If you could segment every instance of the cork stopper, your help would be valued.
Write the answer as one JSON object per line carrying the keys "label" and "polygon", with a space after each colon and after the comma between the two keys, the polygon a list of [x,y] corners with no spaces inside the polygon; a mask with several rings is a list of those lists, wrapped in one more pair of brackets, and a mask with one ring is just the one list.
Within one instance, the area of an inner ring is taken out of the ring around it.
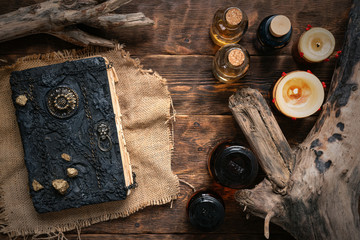
{"label": "cork stopper", "polygon": [[238,25],[241,22],[242,18],[242,13],[240,9],[236,8],[230,8],[226,13],[226,17],[225,15],[226,21],[227,23],[234,26]]}
{"label": "cork stopper", "polygon": [[235,49],[231,50],[228,56],[228,60],[232,65],[237,67],[238,66],[242,65],[245,59],[245,56],[242,50],[240,49]]}
{"label": "cork stopper", "polygon": [[272,20],[270,24],[270,28],[269,29],[271,34],[275,37],[281,37],[285,35],[290,31],[291,27],[291,23],[288,17],[287,17],[283,15],[276,15]]}

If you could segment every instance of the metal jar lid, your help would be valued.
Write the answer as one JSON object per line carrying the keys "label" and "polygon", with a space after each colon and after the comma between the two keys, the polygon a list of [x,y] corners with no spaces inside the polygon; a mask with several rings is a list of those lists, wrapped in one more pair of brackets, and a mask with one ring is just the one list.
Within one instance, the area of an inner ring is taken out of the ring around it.
{"label": "metal jar lid", "polygon": [[187,212],[188,210],[188,216],[191,224],[196,227],[205,231],[212,231],[217,227],[222,224],[225,216],[225,208],[224,203],[221,197],[217,194],[213,192],[207,191],[201,191],[194,194],[191,198],[188,203]]}

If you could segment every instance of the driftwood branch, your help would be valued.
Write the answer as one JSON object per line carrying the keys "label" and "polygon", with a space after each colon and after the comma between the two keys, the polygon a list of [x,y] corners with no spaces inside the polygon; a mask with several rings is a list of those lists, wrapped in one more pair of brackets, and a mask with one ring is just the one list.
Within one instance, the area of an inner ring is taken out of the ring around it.
{"label": "driftwood branch", "polygon": [[70,27],[66,27],[62,30],[48,33],[59,38],[63,40],[71,43],[75,45],[83,46],[94,45],[111,48],[114,48],[116,44],[114,41],[111,41],[106,39],[91,35],[81,30],[74,26],[68,26]]}
{"label": "driftwood branch", "polygon": [[38,33],[47,33],[58,37],[64,40],[80,46],[95,45],[110,47],[116,46],[110,41],[99,37],[93,36],[78,29],[75,25],[81,23],[107,30],[119,27],[131,27],[152,25],[153,21],[145,17],[143,13],[125,14],[110,14],[115,10],[121,6],[132,0],[110,0],[100,3],[93,0],[89,1],[81,0],[50,0],[48,1],[21,8],[17,10],[0,16],[0,42],[2,42]]}
{"label": "driftwood branch", "polygon": [[291,171],[294,165],[295,156],[282,132],[265,100],[259,92],[249,88],[242,89],[229,98],[229,106],[235,118],[248,140],[253,149],[255,149],[260,164],[273,184],[274,190],[285,195]]}
{"label": "driftwood branch", "polygon": [[[236,200],[254,215],[265,218],[264,235],[269,238],[268,226],[269,220],[281,226],[298,239],[359,239],[360,235],[359,205],[360,189],[360,149],[358,145],[360,141],[360,110],[359,106],[360,96],[359,86],[360,82],[360,1],[354,1],[346,34],[342,53],[332,79],[331,88],[318,120],[304,142],[291,151],[265,101],[257,90],[243,89],[230,98],[229,104],[235,118],[257,154],[260,162],[269,177],[253,189],[238,191],[235,196]],[[284,182],[286,191],[279,191],[274,186],[281,188]],[[278,179],[282,179],[280,185]]]}
{"label": "driftwood branch", "polygon": [[273,211],[269,211],[271,212],[268,212],[265,218],[264,227],[264,234],[265,238],[269,239],[270,234],[269,229],[269,225],[272,217],[274,217],[275,213]]}
{"label": "driftwood branch", "polygon": [[122,28],[141,26],[148,26],[154,24],[153,20],[150,19],[146,17],[143,13],[139,12],[138,13],[124,14],[110,14],[90,19],[85,22],[85,24],[96,28],[105,29],[110,29],[124,27]]}

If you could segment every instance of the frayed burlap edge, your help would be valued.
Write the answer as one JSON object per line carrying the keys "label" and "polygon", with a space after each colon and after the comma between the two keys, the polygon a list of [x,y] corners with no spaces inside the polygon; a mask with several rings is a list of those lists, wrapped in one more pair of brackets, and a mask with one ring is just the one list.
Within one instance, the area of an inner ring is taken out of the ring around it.
{"label": "frayed burlap edge", "polygon": [[[172,99],[167,85],[167,81],[156,72],[151,69],[143,69],[143,66],[138,58],[131,58],[130,53],[124,50],[124,46],[118,43],[114,49],[108,50],[107,48],[90,46],[83,49],[76,49],[59,51],[50,53],[29,55],[18,59],[14,64],[1,67],[0,70],[8,69],[12,69],[18,64],[29,61],[52,60],[74,60],[88,57],[92,57],[104,53],[119,52],[124,59],[132,63],[142,74],[155,76],[165,88],[167,93],[170,104],[170,108],[167,116],[168,120],[164,124],[168,125],[167,129],[171,148],[171,159],[172,159],[174,148],[174,123],[176,120],[176,112],[174,108]],[[64,232],[76,229],[78,234],[78,239],[80,239],[80,232],[81,228],[91,226],[89,225],[122,217],[123,218],[128,216],[148,206],[161,205],[171,202],[178,198],[180,190],[179,184],[176,186],[178,194],[155,200],[148,201],[134,209],[130,210],[125,213],[108,213],[104,215],[86,220],[82,220],[45,229],[44,228],[30,229],[19,231],[8,231],[8,221],[5,203],[3,198],[4,194],[1,182],[0,184],[0,233],[7,234],[10,239],[20,236],[24,236],[33,235],[32,239],[66,239]],[[178,175],[174,174],[175,178],[179,181]],[[0,175],[2,170],[0,168]]]}

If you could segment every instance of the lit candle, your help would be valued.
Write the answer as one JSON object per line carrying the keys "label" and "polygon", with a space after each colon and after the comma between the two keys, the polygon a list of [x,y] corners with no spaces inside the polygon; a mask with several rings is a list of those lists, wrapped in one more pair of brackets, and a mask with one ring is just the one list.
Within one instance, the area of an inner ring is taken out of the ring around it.
{"label": "lit candle", "polygon": [[309,62],[320,62],[326,59],[333,53],[335,45],[335,39],[332,33],[327,30],[323,28],[318,27],[314,27],[303,33],[300,37],[298,44],[298,49],[300,56]]}
{"label": "lit candle", "polygon": [[308,72],[302,71],[293,71],[281,77],[277,82],[274,87],[273,91],[273,95],[274,103],[278,110],[288,117],[297,118],[303,118],[311,115],[317,111],[321,106],[323,102],[324,98],[324,89],[322,84],[318,78],[313,74]]}

